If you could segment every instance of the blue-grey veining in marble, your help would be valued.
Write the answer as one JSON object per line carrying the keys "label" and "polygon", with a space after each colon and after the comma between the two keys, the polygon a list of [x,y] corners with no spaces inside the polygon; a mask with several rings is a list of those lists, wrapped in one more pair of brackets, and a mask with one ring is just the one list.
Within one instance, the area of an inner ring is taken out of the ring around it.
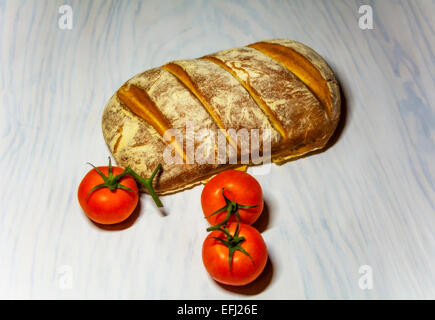
{"label": "blue-grey veining in marble", "polygon": [[[348,298],[365,299],[388,298],[435,298],[435,188],[434,29],[435,1],[348,0],[246,1],[104,1],[0,0],[0,183],[0,298],[232,298]],[[271,173],[257,177],[263,187],[268,210],[260,225],[269,249],[271,263],[260,280],[248,288],[230,290],[211,281],[202,265],[201,248],[207,225],[202,216],[199,198],[202,186],[165,198],[166,215],[158,211],[147,195],[142,195],[140,212],[131,226],[123,230],[104,230],[97,227],[84,216],[76,199],[76,188],[89,167],[86,163],[106,164],[108,153],[100,128],[101,114],[106,101],[121,84],[136,73],[175,59],[190,58],[260,40],[283,37],[303,42],[315,49],[330,63],[342,85],[347,107],[345,123],[337,142],[326,151],[272,168]],[[374,30],[362,30],[358,28],[359,5],[372,5],[374,17]],[[69,4],[73,10],[73,30],[62,30],[58,28],[59,6]],[[367,264],[373,269],[373,290],[359,289],[359,268]]]}

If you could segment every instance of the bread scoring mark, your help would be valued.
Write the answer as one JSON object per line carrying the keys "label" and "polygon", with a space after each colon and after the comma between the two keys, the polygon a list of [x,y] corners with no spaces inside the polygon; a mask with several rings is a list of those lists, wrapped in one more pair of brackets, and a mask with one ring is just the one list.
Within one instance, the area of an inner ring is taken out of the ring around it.
{"label": "bread scoring mark", "polygon": [[[158,132],[161,137],[164,137],[165,133],[166,132],[171,129],[170,125],[168,121],[145,91],[134,84],[124,84],[117,92],[117,96],[122,103],[133,113],[148,123]],[[168,144],[172,144],[176,152],[186,161],[186,157],[182,146],[174,139],[167,141],[163,139]]]}
{"label": "bread scoring mark", "polygon": [[122,134],[124,125],[124,123],[119,127],[118,132],[119,135],[114,145],[113,152],[114,153],[116,153],[118,149],[120,142],[122,138]]}
{"label": "bread scoring mark", "polygon": [[121,102],[128,107],[130,111],[146,121],[155,128],[157,132],[163,136],[164,132],[170,128],[170,126],[167,120],[161,112],[157,108],[146,92],[134,84],[124,85],[118,90],[117,95]]}
{"label": "bread scoring mark", "polygon": [[220,129],[225,129],[223,122],[203,96],[200,91],[195,85],[187,73],[183,69],[183,68],[176,64],[171,62],[162,67],[167,70],[183,83],[187,88],[190,91],[194,94],[214,120]]}
{"label": "bread scoring mark", "polygon": [[235,79],[241,83],[241,84],[248,92],[260,108],[265,114],[268,118],[272,125],[282,136],[284,141],[287,140],[287,133],[283,126],[274,113],[269,107],[266,102],[262,99],[258,92],[250,85],[250,81],[249,74],[242,68],[236,67],[234,63],[232,65],[233,68],[241,71],[247,75],[247,79],[246,81],[242,79],[228,66],[224,62],[219,59],[215,57],[209,56],[205,56],[200,59],[205,59],[210,61],[216,64],[224,69],[230,73]]}
{"label": "bread scoring mark", "polygon": [[[218,127],[226,132],[225,126],[221,118],[217,114],[214,109],[206,99],[197,86],[195,85],[190,77],[184,69],[180,66],[176,64],[171,62],[162,67],[168,71],[183,83],[188,90],[200,101],[202,105],[205,109],[210,115],[213,120],[214,120]],[[238,150],[237,145],[227,134],[225,134],[228,141],[232,146]]]}
{"label": "bread scoring mark", "polygon": [[[266,89],[268,84],[280,84],[275,92],[279,92],[283,89],[290,90],[299,104],[292,103],[292,108],[286,108],[293,111],[295,121],[305,114],[303,122],[293,125],[291,120],[288,126],[280,116],[291,117],[290,113],[280,113],[275,110],[289,101],[286,95],[281,98],[277,95],[263,96],[262,87],[258,87],[256,81],[267,78],[268,73],[262,74],[258,68],[244,68],[251,60],[248,56],[235,63],[236,67],[242,66],[248,74],[235,69],[239,77],[246,81],[246,76],[250,76],[249,83],[254,86],[272,111],[276,113],[279,119],[288,132],[297,132],[289,135],[289,143],[273,153],[273,162],[280,163],[299,157],[303,154],[323,147],[336,125],[329,124],[327,110],[319,104],[320,100],[314,94],[297,76],[284,66],[269,56],[254,48],[248,48],[257,53],[255,57],[266,63],[266,59],[288,73],[299,82],[299,86],[284,87],[279,79],[275,81],[263,81]],[[157,131],[148,122],[134,114],[125,104],[116,99],[116,103],[109,101],[103,119],[103,134],[110,148],[119,143],[117,152],[114,156],[118,162],[124,165],[133,165],[135,170],[143,176],[149,175],[156,162],[161,161],[161,155],[166,143]],[[234,167],[226,164],[211,169],[202,167],[176,166],[166,166],[159,183],[158,192],[162,194],[166,194],[183,190],[197,184],[222,170]],[[333,113],[338,115],[340,96],[338,92],[338,85],[332,72],[316,54],[308,50],[302,45],[289,40],[266,40],[267,43],[276,43],[284,46],[288,46],[309,60],[320,72],[323,78],[327,80],[331,96]],[[144,90],[160,110],[162,101],[156,99],[151,90],[156,86],[163,74],[151,78],[147,75],[149,81],[144,81],[145,85],[134,83],[140,88]],[[308,92],[317,105],[315,115],[306,115],[311,111],[304,95],[303,89]],[[177,92],[171,99],[166,99],[168,104],[172,105],[175,101],[183,107],[184,103]],[[202,92],[207,94],[188,70],[182,66]],[[161,111],[172,127],[177,127],[166,112]],[[147,133],[146,137],[136,138],[143,135],[135,127],[143,128]],[[253,99],[254,108],[259,113],[265,114]],[[124,123],[121,140],[119,136],[119,126]],[[198,105],[199,111],[206,113],[202,105]],[[243,114],[244,110],[240,110],[242,114],[238,113],[237,117],[244,118]],[[213,100],[205,96],[208,101],[215,107]],[[194,96],[190,90],[185,90],[186,94]],[[309,132],[310,128],[318,128],[318,131]],[[223,94],[221,104],[227,103]],[[186,114],[176,114],[180,118],[186,117]],[[271,126],[270,120],[264,116],[265,121]],[[320,114],[325,123],[320,123]],[[291,138],[298,133],[297,139]],[[222,120],[226,118],[218,113]],[[174,75],[173,79],[181,82]],[[216,122],[208,117],[210,122]],[[213,71],[209,74],[213,78]],[[172,87],[173,83],[167,85]]]}
{"label": "bread scoring mark", "polygon": [[331,94],[326,79],[321,74],[319,70],[305,57],[291,48],[276,43],[262,42],[258,42],[247,46],[261,52],[279,63],[295,75],[298,79],[304,83],[318,100],[321,106],[327,111],[329,116],[332,117],[332,107]]}

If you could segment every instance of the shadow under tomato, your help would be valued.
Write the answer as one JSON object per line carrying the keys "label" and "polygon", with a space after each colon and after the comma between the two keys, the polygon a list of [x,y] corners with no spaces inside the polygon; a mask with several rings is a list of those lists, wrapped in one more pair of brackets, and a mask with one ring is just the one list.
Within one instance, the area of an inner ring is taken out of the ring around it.
{"label": "shadow under tomato", "polygon": [[242,295],[256,295],[260,293],[265,290],[270,283],[273,277],[273,264],[269,256],[265,268],[258,278],[251,283],[244,286],[234,286],[218,283],[220,282],[215,281],[220,287],[228,291]]}
{"label": "shadow under tomato", "polygon": [[118,231],[126,229],[133,225],[135,221],[136,221],[140,214],[141,208],[141,203],[139,200],[137,206],[135,209],[129,217],[125,220],[119,223],[115,224],[111,224],[107,225],[98,223],[90,219],[89,220],[96,226],[101,229],[109,231]]}
{"label": "shadow under tomato", "polygon": [[264,232],[267,228],[269,224],[270,216],[270,212],[269,207],[266,200],[264,200],[264,204],[262,213],[260,215],[256,221],[252,224],[252,228],[253,227],[259,231],[260,233]]}

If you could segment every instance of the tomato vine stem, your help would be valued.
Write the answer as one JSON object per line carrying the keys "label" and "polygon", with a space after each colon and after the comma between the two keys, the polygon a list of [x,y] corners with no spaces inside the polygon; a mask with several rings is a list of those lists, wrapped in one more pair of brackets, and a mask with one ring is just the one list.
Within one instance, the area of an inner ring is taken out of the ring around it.
{"label": "tomato vine stem", "polygon": [[162,165],[158,163],[158,165],[155,169],[150,177],[145,179],[132,170],[130,167],[126,167],[125,172],[133,177],[146,188],[149,193],[157,206],[158,207],[163,207],[163,205],[155,191],[152,184],[154,178],[159,171],[163,169]]}
{"label": "tomato vine stem", "polygon": [[96,190],[101,188],[106,187],[113,191],[117,189],[121,189],[129,191],[137,192],[121,184],[120,181],[123,177],[127,175],[131,175],[135,180],[143,185],[147,190],[153,199],[157,207],[163,207],[163,205],[156,193],[154,189],[152,184],[155,177],[159,171],[163,169],[162,165],[159,163],[153,172],[151,176],[147,178],[143,178],[128,166],[127,166],[123,172],[115,176],[113,174],[112,166],[111,162],[111,158],[109,157],[108,175],[107,176],[102,173],[101,170],[94,166],[93,164],[89,163],[97,172],[103,179],[104,183],[98,185],[92,188],[88,193],[86,197],[86,201],[91,193]]}
{"label": "tomato vine stem", "polygon": [[240,217],[239,208],[244,209],[254,208],[258,206],[259,205],[248,206],[250,205],[243,205],[229,199],[225,195],[224,191],[230,189],[222,188],[222,195],[226,203],[225,205],[216,211],[209,215],[204,218],[206,218],[210,217],[222,212],[226,211],[227,213],[224,219],[219,223],[208,228],[207,227],[207,231],[221,230],[221,227],[227,224],[231,216],[231,215],[235,215],[237,223],[238,221],[239,223]]}
{"label": "tomato vine stem", "polygon": [[226,237],[226,240],[223,239],[219,237],[212,236],[211,238],[215,239],[219,241],[225,245],[229,250],[228,261],[229,265],[229,269],[231,272],[232,259],[235,251],[239,250],[240,251],[244,254],[248,256],[254,264],[254,262],[252,258],[248,252],[241,246],[241,243],[245,241],[245,239],[243,236],[239,237],[239,224],[237,221],[236,231],[235,229],[234,235],[230,233],[227,227],[222,227],[218,229],[216,229],[224,233]]}
{"label": "tomato vine stem", "polygon": [[[216,211],[209,215],[204,218],[208,218],[217,214],[225,211],[227,212],[225,218],[221,222],[207,228],[207,232],[216,231],[220,231],[224,233],[226,240],[219,237],[212,236],[211,238],[215,239],[219,241],[225,245],[229,250],[228,260],[230,272],[231,271],[232,259],[235,251],[239,250],[244,254],[248,256],[254,264],[251,255],[240,245],[246,238],[239,236],[239,224],[240,216],[239,209],[245,209],[254,208],[258,205],[243,205],[229,199],[226,196],[224,191],[230,189],[222,188],[222,195],[225,201],[225,205]],[[232,215],[235,215],[237,223],[236,229],[234,233],[235,234],[231,234],[226,226],[229,220]]]}

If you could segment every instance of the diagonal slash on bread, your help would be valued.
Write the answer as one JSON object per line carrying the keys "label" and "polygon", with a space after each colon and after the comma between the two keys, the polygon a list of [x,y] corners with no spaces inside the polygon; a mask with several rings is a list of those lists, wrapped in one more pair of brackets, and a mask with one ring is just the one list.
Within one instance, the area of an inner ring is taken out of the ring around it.
{"label": "diagonal slash on bread", "polygon": [[[272,162],[280,164],[311,151],[323,148],[335,130],[340,116],[340,96],[338,84],[332,71],[323,58],[304,44],[287,39],[275,39],[259,42],[243,47],[220,51],[197,59],[173,61],[161,67],[148,70],[131,78],[111,97],[103,112],[102,125],[104,138],[118,165],[122,167],[128,166],[144,177],[149,176],[158,163],[163,164],[163,171],[155,182],[155,189],[160,194],[174,193],[191,187],[205,181],[222,170],[240,167],[242,163],[215,162],[197,162],[187,157],[190,149],[199,150],[206,159],[215,159],[219,154],[218,140],[208,144],[200,139],[189,140],[187,120],[194,129],[195,134],[199,132],[223,133],[223,137],[241,156],[245,153],[264,152],[269,147]],[[229,134],[230,129],[250,131],[261,128],[258,150],[243,149],[240,141]],[[173,153],[179,155],[183,163],[165,163],[164,154],[172,146]],[[166,139],[165,130],[178,130],[186,140]],[[270,146],[264,145],[265,131],[269,132]]]}

